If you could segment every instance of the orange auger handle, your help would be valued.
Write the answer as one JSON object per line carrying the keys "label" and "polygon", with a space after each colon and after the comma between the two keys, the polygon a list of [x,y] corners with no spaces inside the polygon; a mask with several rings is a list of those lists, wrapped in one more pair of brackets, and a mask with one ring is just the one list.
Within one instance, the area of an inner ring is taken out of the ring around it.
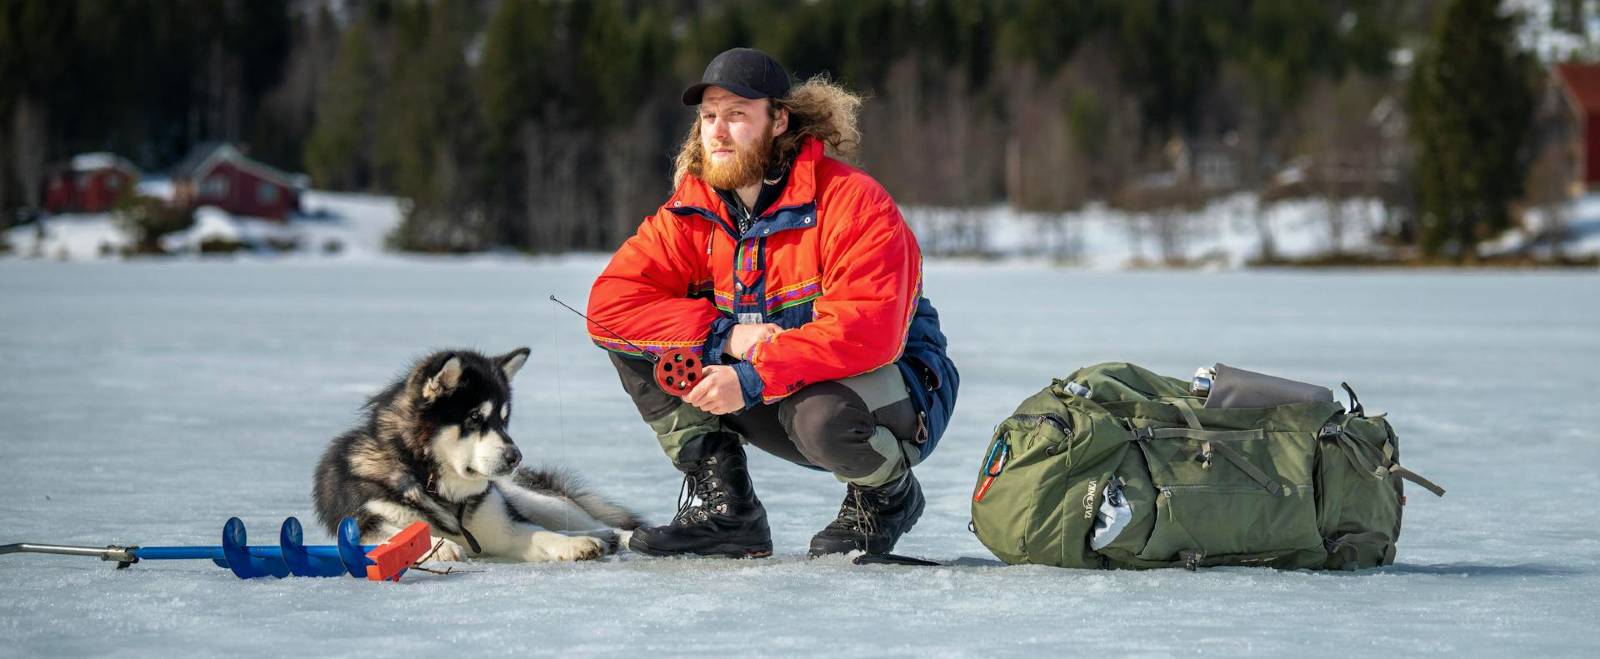
{"label": "orange auger handle", "polygon": [[403,573],[430,550],[429,524],[418,520],[392,537],[386,542],[367,553],[367,558],[373,562],[365,567],[367,580],[380,581],[388,580],[398,582]]}

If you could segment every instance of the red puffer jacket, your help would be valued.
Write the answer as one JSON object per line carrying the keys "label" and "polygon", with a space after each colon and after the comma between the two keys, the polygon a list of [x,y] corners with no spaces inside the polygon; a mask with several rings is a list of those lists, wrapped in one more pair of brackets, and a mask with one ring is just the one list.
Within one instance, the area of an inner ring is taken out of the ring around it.
{"label": "red puffer jacket", "polygon": [[[921,255],[917,242],[888,193],[865,173],[823,155],[823,144],[811,138],[803,143],[781,197],[738,239],[725,206],[713,189],[697,178],[687,175],[672,197],[621,246],[594,285],[587,304],[590,317],[643,349],[658,353],[677,346],[698,349],[708,363],[719,363],[728,332],[736,322],[773,322],[789,330],[756,347],[735,365],[748,404],[778,400],[811,383],[846,378],[896,362],[907,345],[908,331],[921,299]],[[637,351],[591,322],[590,337],[607,350],[638,355]]]}

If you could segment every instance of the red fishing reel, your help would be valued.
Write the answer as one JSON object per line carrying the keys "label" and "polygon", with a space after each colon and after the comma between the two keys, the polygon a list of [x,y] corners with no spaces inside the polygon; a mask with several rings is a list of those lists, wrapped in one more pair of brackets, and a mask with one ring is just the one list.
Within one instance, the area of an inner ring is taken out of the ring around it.
{"label": "red fishing reel", "polygon": [[655,381],[660,388],[670,395],[681,398],[689,394],[702,378],[703,368],[702,360],[691,349],[681,347],[667,350],[659,355],[654,355],[625,338],[551,295],[548,299],[587,320],[637,351],[653,363]]}
{"label": "red fishing reel", "polygon": [[655,381],[662,390],[669,394],[680,398],[686,396],[702,378],[703,364],[697,355],[688,348],[673,348],[656,357],[654,369]]}

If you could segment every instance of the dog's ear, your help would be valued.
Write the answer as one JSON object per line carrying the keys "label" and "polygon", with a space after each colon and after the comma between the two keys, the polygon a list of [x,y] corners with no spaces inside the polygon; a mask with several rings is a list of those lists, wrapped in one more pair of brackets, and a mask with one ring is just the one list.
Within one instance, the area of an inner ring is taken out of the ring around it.
{"label": "dog's ear", "polygon": [[452,389],[459,383],[462,372],[462,366],[459,357],[453,356],[443,364],[438,371],[425,382],[422,391],[423,398],[430,401],[435,400]]}
{"label": "dog's ear", "polygon": [[508,382],[512,379],[517,372],[521,369],[526,362],[530,352],[529,348],[525,347],[520,347],[504,355],[495,358],[495,362],[504,374]]}

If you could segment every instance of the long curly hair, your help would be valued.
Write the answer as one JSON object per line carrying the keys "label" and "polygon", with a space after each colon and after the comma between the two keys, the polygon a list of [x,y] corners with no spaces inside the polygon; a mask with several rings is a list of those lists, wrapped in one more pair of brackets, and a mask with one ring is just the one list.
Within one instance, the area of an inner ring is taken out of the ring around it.
{"label": "long curly hair", "polygon": [[[769,99],[769,116],[776,119],[781,109],[789,112],[788,129],[773,140],[769,162],[787,161],[797,155],[805,138],[814,137],[822,142],[829,156],[848,161],[856,156],[861,137],[857,121],[863,97],[833,82],[824,75],[818,75],[791,89],[789,96],[782,99]],[[700,121],[696,115],[675,159],[673,179],[674,187],[681,185],[685,175],[701,176],[705,158],[701,141]]]}

